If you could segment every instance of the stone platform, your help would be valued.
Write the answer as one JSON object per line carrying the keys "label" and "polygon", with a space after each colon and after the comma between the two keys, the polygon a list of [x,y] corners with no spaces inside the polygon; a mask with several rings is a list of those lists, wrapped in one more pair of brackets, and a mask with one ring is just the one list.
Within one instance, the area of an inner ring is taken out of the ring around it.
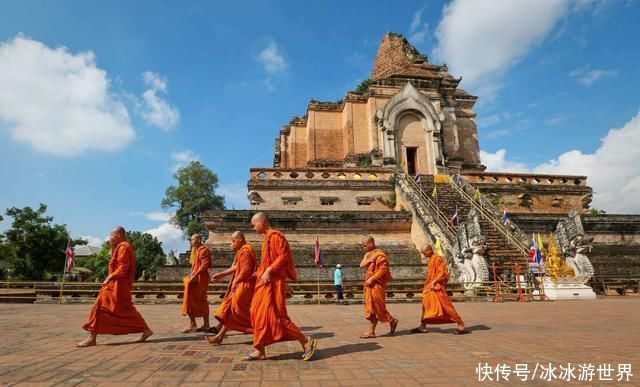
{"label": "stone platform", "polygon": [[[81,327],[90,312],[90,305],[0,305],[0,385],[159,385],[286,386],[336,386],[359,385],[407,386],[430,385],[497,385],[495,379],[478,382],[477,363],[493,366],[504,364],[514,369],[516,363],[525,363],[532,374],[537,364],[546,366],[550,363],[557,367],[572,364],[612,364],[614,380],[603,384],[638,385],[640,376],[640,336],[635,334],[640,316],[640,297],[578,301],[523,303],[455,303],[456,307],[467,323],[472,334],[461,336],[452,335],[453,325],[433,327],[430,334],[410,334],[409,329],[416,326],[420,310],[420,304],[393,304],[388,308],[400,321],[397,336],[365,340],[358,339],[358,335],[366,329],[367,322],[362,318],[362,305],[294,305],[289,308],[292,319],[307,333],[319,339],[317,358],[310,362],[299,361],[300,351],[297,343],[280,343],[268,349],[269,361],[246,363],[239,359],[250,350],[251,336],[231,334],[223,346],[214,348],[205,343],[199,334],[178,334],[186,321],[180,314],[180,305],[140,305],[139,309],[155,333],[147,344],[131,344],[138,336],[100,336],[97,347],[77,349],[72,345],[86,336]],[[591,382],[574,380],[549,382],[541,380],[539,368],[536,379],[522,382],[511,373],[510,385],[600,385],[597,370]],[[617,366],[630,363],[634,375],[627,383],[616,382]],[[378,334],[386,333],[388,326],[381,326]]]}

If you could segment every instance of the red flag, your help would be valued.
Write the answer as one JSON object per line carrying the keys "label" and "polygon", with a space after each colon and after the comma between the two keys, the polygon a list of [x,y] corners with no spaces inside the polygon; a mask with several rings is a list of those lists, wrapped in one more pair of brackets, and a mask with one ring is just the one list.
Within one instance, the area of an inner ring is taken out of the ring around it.
{"label": "red flag", "polygon": [[321,252],[320,254],[320,249],[318,236],[316,236],[315,246],[314,250],[315,256],[315,262],[318,268],[320,268],[323,266]]}
{"label": "red flag", "polygon": [[74,253],[72,247],[72,242],[71,238],[68,238],[68,242],[67,246],[65,250],[66,260],[66,272],[70,272],[74,262]]}

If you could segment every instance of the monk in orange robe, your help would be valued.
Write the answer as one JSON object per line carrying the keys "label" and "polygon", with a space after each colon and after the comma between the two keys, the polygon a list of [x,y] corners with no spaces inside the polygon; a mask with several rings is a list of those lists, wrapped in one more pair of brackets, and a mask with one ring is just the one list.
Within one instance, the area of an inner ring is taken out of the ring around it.
{"label": "monk in orange robe", "polygon": [[[184,278],[184,292],[182,310],[182,315],[188,315],[190,320],[189,326],[184,329],[181,333],[188,333],[194,331],[201,332],[210,330],[209,315],[209,307],[207,295],[210,277],[208,271],[212,263],[211,254],[207,246],[202,243],[202,237],[198,234],[193,234],[190,239],[192,251],[195,251],[190,275]],[[204,321],[202,327],[198,328],[196,321],[197,317],[202,317]]]}
{"label": "monk in orange robe", "polygon": [[252,226],[257,233],[264,235],[261,253],[261,262],[256,274],[257,281],[251,306],[251,320],[253,331],[253,341],[254,351],[242,359],[245,360],[266,360],[265,346],[278,342],[297,340],[301,345],[303,350],[302,359],[306,361],[312,359],[317,347],[317,339],[305,336],[295,324],[288,317],[286,306],[287,279],[296,281],[297,275],[289,244],[283,233],[272,228],[266,213],[258,212],[251,219]]}
{"label": "monk in orange robe", "polygon": [[105,280],[90,314],[88,322],[82,327],[90,333],[88,338],[76,344],[77,347],[96,346],[96,338],[98,334],[104,334],[121,335],[135,333],[143,333],[138,342],[144,342],[153,334],[140,314],[133,305],[131,293],[136,271],[136,258],[133,247],[130,243],[125,240],[126,233],[123,227],[115,227],[110,234],[111,258],[109,262],[109,273]]}
{"label": "monk in orange robe", "polygon": [[375,330],[378,322],[389,323],[390,327],[389,336],[394,335],[398,324],[398,319],[394,318],[387,310],[385,300],[386,296],[385,291],[387,283],[392,279],[391,277],[388,258],[384,252],[376,247],[374,238],[370,235],[362,241],[362,247],[366,252],[363,259],[360,263],[360,267],[366,269],[365,281],[364,284],[365,318],[370,321],[369,330],[359,336],[364,339],[376,337]]}
{"label": "monk in orange robe", "polygon": [[228,330],[234,330],[245,333],[253,333],[252,329],[250,315],[250,309],[254,291],[255,281],[254,272],[255,274],[257,263],[257,259],[252,246],[246,242],[244,234],[238,230],[232,234],[231,241],[231,247],[236,252],[233,263],[230,268],[224,271],[217,273],[212,276],[212,281],[216,281],[232,274],[227,291],[222,302],[216,311],[214,316],[220,322],[217,328],[218,334],[214,336],[213,335],[205,336],[206,340],[213,345],[221,345],[224,338]]}
{"label": "monk in orange robe", "polygon": [[428,267],[425,284],[423,290],[421,323],[419,327],[412,329],[412,333],[427,333],[427,324],[437,324],[456,323],[458,328],[454,333],[461,334],[469,333],[465,329],[464,323],[462,319],[458,314],[452,304],[446,292],[446,287],[449,277],[447,266],[443,257],[435,254],[431,245],[426,245],[421,248],[421,253],[428,263]]}

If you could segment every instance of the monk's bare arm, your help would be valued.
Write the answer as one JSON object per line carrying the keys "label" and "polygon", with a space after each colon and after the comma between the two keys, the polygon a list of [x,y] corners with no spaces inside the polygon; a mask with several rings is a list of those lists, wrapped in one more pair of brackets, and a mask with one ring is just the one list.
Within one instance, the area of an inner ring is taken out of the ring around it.
{"label": "monk's bare arm", "polygon": [[376,257],[375,256],[370,258],[368,258],[365,256],[361,261],[359,267],[361,268],[365,268],[375,261]]}
{"label": "monk's bare arm", "polygon": [[233,273],[237,270],[237,265],[234,263],[231,267],[221,272],[214,274],[212,278],[216,279],[220,279],[225,277]]}

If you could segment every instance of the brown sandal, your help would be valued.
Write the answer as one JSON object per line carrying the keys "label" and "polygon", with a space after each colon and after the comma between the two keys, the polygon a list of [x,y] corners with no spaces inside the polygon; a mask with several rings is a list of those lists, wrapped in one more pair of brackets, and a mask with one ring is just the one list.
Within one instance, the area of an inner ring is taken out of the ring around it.
{"label": "brown sandal", "polygon": [[369,339],[376,338],[376,335],[372,335],[367,333],[364,333],[359,336],[360,339]]}

